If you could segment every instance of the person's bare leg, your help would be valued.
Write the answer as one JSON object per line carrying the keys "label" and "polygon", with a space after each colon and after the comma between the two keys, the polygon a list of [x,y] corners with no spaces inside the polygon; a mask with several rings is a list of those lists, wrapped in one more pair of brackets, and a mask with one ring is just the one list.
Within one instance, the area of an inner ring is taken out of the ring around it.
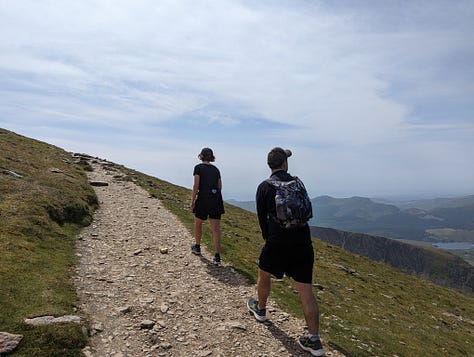
{"label": "person's bare leg", "polygon": [[194,228],[195,242],[196,244],[200,245],[202,236],[202,220],[196,217],[195,218]]}
{"label": "person's bare leg", "polygon": [[295,282],[295,286],[298,292],[302,305],[304,315],[308,328],[308,333],[315,335],[319,335],[319,309],[317,301],[312,290],[312,285],[305,283]]}
{"label": "person's bare leg", "polygon": [[271,285],[271,274],[261,269],[259,269],[258,274],[257,286],[258,304],[259,309],[264,309],[266,308],[266,304],[270,293]]}
{"label": "person's bare leg", "polygon": [[220,224],[220,220],[216,219],[210,219],[210,222],[213,238],[215,253],[221,254],[221,239]]}

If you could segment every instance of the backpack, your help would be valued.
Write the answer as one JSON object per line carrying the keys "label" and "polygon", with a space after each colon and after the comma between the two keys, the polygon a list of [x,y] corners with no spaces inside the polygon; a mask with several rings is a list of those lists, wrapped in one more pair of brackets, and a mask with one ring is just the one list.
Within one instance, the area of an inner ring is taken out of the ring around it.
{"label": "backpack", "polygon": [[312,209],[312,205],[302,180],[295,176],[293,180],[287,182],[283,181],[277,180],[275,176],[271,176],[268,180],[265,180],[275,188],[276,221],[278,221],[283,228],[288,229],[298,228],[304,226],[309,219],[313,217]]}

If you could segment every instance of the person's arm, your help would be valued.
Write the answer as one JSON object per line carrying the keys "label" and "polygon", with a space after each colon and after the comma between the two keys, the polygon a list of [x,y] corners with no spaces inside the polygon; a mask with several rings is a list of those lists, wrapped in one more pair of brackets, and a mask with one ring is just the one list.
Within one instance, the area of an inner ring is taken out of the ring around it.
{"label": "person's arm", "polygon": [[256,201],[257,215],[262,234],[263,240],[267,240],[269,233],[268,234],[269,228],[269,224],[266,195],[267,191],[267,186],[265,183],[261,183],[258,187],[256,195]]}
{"label": "person's arm", "polygon": [[191,212],[193,212],[194,211],[195,203],[196,200],[199,187],[200,180],[200,176],[197,174],[195,174],[194,177],[194,182],[192,191],[192,195],[190,207]]}
{"label": "person's arm", "polygon": [[218,180],[218,190],[221,191],[222,191],[222,181],[220,177]]}

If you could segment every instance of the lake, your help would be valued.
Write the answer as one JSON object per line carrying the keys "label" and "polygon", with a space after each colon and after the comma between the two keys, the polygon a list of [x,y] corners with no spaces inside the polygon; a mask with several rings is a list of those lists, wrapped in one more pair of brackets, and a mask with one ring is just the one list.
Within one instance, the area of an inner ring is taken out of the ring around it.
{"label": "lake", "polygon": [[438,248],[448,250],[463,250],[474,249],[474,245],[473,243],[465,242],[450,242],[448,243],[436,243],[432,244],[432,246]]}

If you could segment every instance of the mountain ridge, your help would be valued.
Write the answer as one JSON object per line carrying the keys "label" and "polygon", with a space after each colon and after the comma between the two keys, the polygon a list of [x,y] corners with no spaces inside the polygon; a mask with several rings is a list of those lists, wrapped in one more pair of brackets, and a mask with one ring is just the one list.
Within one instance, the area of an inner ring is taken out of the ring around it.
{"label": "mountain ridge", "polygon": [[[23,316],[72,313],[78,306],[72,297],[63,300],[61,293],[68,284],[57,284],[57,277],[71,273],[71,260],[60,260],[63,255],[73,258],[76,252],[72,247],[75,237],[68,220],[78,220],[68,213],[72,202],[89,197],[90,187],[82,170],[89,170],[88,165],[75,164],[69,154],[59,148],[0,129],[0,176],[0,241],[0,287],[9,287],[0,294],[0,311],[0,330],[14,331],[25,335],[14,356],[41,356],[62,355],[79,356],[86,337],[79,327],[73,330],[63,325],[52,328],[35,327],[25,328]],[[351,356],[428,356],[437,355],[462,356],[474,354],[474,342],[472,338],[474,307],[473,298],[452,289],[443,288],[400,272],[384,264],[378,263],[315,238],[313,242],[315,258],[313,289],[320,304],[321,314],[321,334],[324,342]],[[221,220],[224,262],[230,266],[229,273],[239,272],[254,284],[256,280],[258,252],[263,243],[255,214],[226,203],[226,213]],[[132,182],[146,189],[149,201],[157,197],[166,208],[180,219],[191,233],[194,220],[188,209],[190,190],[113,163],[106,166],[122,173],[119,175],[110,171],[111,178]],[[301,307],[289,280],[273,281],[272,296],[278,303],[277,313],[285,320],[283,312],[301,317]],[[143,261],[139,266],[145,268],[149,254],[158,254],[150,263],[173,256],[159,253],[151,243],[138,250],[122,252]],[[94,278],[96,282],[110,287],[111,295],[124,279],[111,279],[107,276],[108,266],[100,260],[96,260],[100,274]],[[238,343],[240,338],[258,342],[258,338],[247,329],[232,327],[231,341]],[[268,325],[260,325],[262,332],[289,343],[276,322]],[[157,348],[173,348],[172,344],[160,345],[160,331],[171,326],[158,326],[151,331]],[[205,224],[202,244],[212,248],[212,236],[209,226]],[[161,322],[161,307],[155,311],[149,310],[150,302],[136,300],[140,307],[156,314]],[[160,303],[167,290],[154,289],[150,291]],[[148,277],[152,279],[173,278],[173,271],[163,271],[163,275]],[[243,303],[236,305],[223,305],[240,313],[246,310]],[[204,321],[216,321],[206,314],[196,321],[196,328]],[[132,307],[131,316],[143,318],[141,314]],[[101,238],[95,235],[94,226],[90,226],[93,241]],[[138,214],[148,206],[138,202]],[[67,252],[58,250],[63,243],[68,243]],[[71,180],[71,173],[78,173],[81,179]],[[19,229],[5,229],[10,221]],[[178,244],[180,235],[176,233],[172,242]],[[218,330],[220,334],[230,332],[226,327]],[[225,274],[216,274],[228,283]],[[114,215],[119,219],[126,221],[126,216]],[[133,227],[129,227],[126,234],[133,234]],[[33,193],[28,200],[23,199],[27,193]],[[173,305],[180,299],[172,296]],[[11,175],[9,171],[19,174],[21,178]],[[3,258],[10,255],[14,258],[7,261]],[[184,330],[180,328],[175,332],[180,334]],[[52,263],[59,263],[52,270]],[[132,270],[127,277],[133,278]],[[282,351],[274,351],[281,356]]]}
{"label": "mountain ridge", "polygon": [[326,242],[340,247],[353,253],[361,255],[373,260],[387,264],[406,273],[431,281],[439,285],[456,289],[462,292],[472,295],[474,294],[474,267],[459,257],[448,252],[417,246],[392,239],[359,233],[349,232],[324,227],[310,226],[312,235]]}
{"label": "mountain ridge", "polygon": [[[445,199],[439,201],[433,200],[429,209],[416,208],[413,201],[410,207],[402,209],[392,203],[388,204],[376,202],[368,198],[355,197],[339,199],[326,196],[320,196],[312,200],[315,217],[310,221],[310,225],[315,225],[392,238],[412,240],[432,240],[426,230],[448,228],[474,231],[474,200],[469,196],[461,198]],[[474,232],[470,241],[474,244]],[[433,206],[433,202],[437,202],[437,206]]]}
{"label": "mountain ridge", "polygon": [[[366,234],[398,239],[424,241],[436,243],[443,242],[467,242],[474,243],[474,195],[460,197],[404,201],[397,207],[397,202],[376,200],[370,198],[356,196],[348,198],[335,198],[327,195],[323,195],[312,199],[314,217],[309,221],[310,225],[319,226]],[[255,201],[244,201],[228,200],[234,204],[255,213]],[[443,231],[450,228],[450,233],[443,236]]]}

